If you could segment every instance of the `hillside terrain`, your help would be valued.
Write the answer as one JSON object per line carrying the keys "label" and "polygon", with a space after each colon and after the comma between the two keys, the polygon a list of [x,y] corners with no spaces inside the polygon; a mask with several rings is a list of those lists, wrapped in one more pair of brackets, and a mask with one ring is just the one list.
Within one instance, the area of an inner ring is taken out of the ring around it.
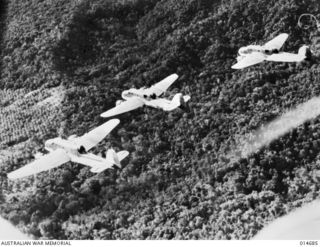
{"label": "hillside terrain", "polygon": [[[1,185],[0,204],[1,215],[35,238],[52,239],[250,239],[264,226],[305,203],[319,198],[320,140],[320,117],[307,122],[249,156],[241,157],[229,156],[239,136],[245,136],[298,105],[320,95],[319,33],[314,29],[303,30],[296,25],[301,13],[319,14],[320,4],[319,0],[213,0],[54,0],[34,0],[28,1],[8,0],[5,5],[1,42],[0,91],[0,178]],[[66,137],[73,134],[81,135],[106,121],[98,115],[113,106],[123,90],[132,87],[149,86],[171,74],[176,72],[180,77],[172,87],[168,97],[179,91],[192,97],[187,107],[169,113],[149,108],[144,108],[118,116],[122,123],[93,152],[103,154],[109,146],[131,152],[122,170],[107,170],[100,174],[92,174],[87,167],[71,163],[36,176],[12,182],[6,179],[7,173],[30,162],[37,151],[42,150],[44,140],[60,135]],[[313,59],[297,64],[265,63],[239,71],[231,70],[239,47],[253,43],[262,44],[283,31],[290,34],[283,48],[296,53],[302,44],[309,44],[314,53]]]}

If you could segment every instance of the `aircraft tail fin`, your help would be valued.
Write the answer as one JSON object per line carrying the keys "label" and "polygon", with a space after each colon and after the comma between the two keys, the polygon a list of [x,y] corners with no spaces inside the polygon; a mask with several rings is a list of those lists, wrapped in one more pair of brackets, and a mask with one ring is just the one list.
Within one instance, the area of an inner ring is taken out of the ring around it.
{"label": "aircraft tail fin", "polygon": [[117,155],[120,162],[129,155],[129,152],[125,150],[123,150],[119,152],[118,151]]}
{"label": "aircraft tail fin", "polygon": [[[107,152],[106,157],[106,161],[109,163],[105,165],[101,165],[93,166],[90,171],[94,173],[98,173],[102,172],[107,169],[118,167],[116,168],[121,168],[121,161],[129,155],[129,152],[125,150],[123,150],[117,153],[112,149],[109,149]],[[111,163],[112,165],[109,164]]]}
{"label": "aircraft tail fin", "polygon": [[299,48],[298,54],[301,56],[306,56],[307,50],[308,50],[308,46],[304,45],[303,46]]}
{"label": "aircraft tail fin", "polygon": [[112,149],[109,149],[107,152],[106,157],[107,161],[115,165],[119,168],[121,168],[121,164],[120,162],[129,155],[129,152],[125,150],[123,150],[117,153]]}
{"label": "aircraft tail fin", "polygon": [[309,46],[305,45],[303,45],[303,46],[299,48],[298,55],[303,59],[305,59],[310,58],[311,54],[311,52]]}
{"label": "aircraft tail fin", "polygon": [[191,98],[189,95],[185,95],[184,97],[183,95],[183,99],[184,103],[188,102]]}
{"label": "aircraft tail fin", "polygon": [[117,154],[114,150],[115,149],[108,149],[106,156],[107,161],[121,168],[120,161]]}
{"label": "aircraft tail fin", "polygon": [[184,105],[184,104],[190,100],[190,96],[188,95],[183,96],[181,93],[177,93],[173,98],[171,101],[170,106],[165,110],[169,111],[173,110],[179,107]]}

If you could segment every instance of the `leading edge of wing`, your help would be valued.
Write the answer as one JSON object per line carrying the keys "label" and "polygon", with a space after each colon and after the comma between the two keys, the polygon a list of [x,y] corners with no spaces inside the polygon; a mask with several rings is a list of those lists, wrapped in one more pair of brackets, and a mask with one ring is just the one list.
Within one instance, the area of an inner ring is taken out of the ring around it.
{"label": "leading edge of wing", "polygon": [[94,129],[75,140],[75,142],[79,145],[84,147],[86,151],[88,151],[95,146],[107,136],[120,122],[120,120],[118,119],[111,119],[105,123],[95,128]]}
{"label": "leading edge of wing", "polygon": [[120,103],[120,104],[109,110],[101,114],[100,116],[106,118],[121,114],[127,112],[131,111],[143,106],[144,105],[143,101],[138,98],[133,98],[131,99],[130,99]]}
{"label": "leading edge of wing", "polygon": [[265,56],[263,54],[259,53],[254,53],[250,55],[248,55],[235,64],[230,68],[235,69],[242,69],[262,62],[265,60]]}
{"label": "leading edge of wing", "polygon": [[286,33],[282,33],[280,34],[273,39],[266,43],[264,46],[265,49],[271,50],[275,49],[280,50],[283,45],[287,39],[289,35]]}
{"label": "leading edge of wing", "polygon": [[38,159],[14,171],[7,174],[7,177],[12,180],[16,179],[21,178],[39,173],[43,171],[49,170],[53,168],[57,167],[71,160],[70,159],[70,158],[64,150],[60,149],[58,149],[46,155],[45,155]]}
{"label": "leading edge of wing", "polygon": [[148,89],[145,90],[149,92],[146,94],[150,94],[150,95],[154,93],[158,96],[159,96],[165,92],[166,92],[169,87],[177,80],[179,76],[175,73],[168,76],[159,82],[155,84]]}

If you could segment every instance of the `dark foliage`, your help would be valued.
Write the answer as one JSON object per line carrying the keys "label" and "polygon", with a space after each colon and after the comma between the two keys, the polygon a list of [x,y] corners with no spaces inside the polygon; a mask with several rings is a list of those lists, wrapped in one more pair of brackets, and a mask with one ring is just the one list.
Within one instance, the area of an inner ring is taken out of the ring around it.
{"label": "dark foliage", "polygon": [[[247,158],[236,160],[227,156],[236,136],[246,134],[291,108],[319,94],[320,67],[316,58],[299,64],[265,63],[240,71],[233,71],[230,67],[234,62],[239,47],[256,42],[261,43],[284,31],[290,34],[284,49],[296,52],[303,43],[310,44],[316,54],[320,35],[314,30],[301,30],[296,24],[301,13],[319,13],[320,3],[316,0],[261,0],[257,1],[243,0],[220,1],[198,0],[113,0],[77,1],[73,4],[62,1],[28,1],[28,4],[15,0],[8,3],[8,28],[2,60],[7,62],[2,74],[1,89],[46,91],[53,87],[64,87],[64,97],[52,128],[44,128],[25,150],[8,159],[1,168],[2,193],[1,214],[38,238],[79,239],[248,239],[269,222],[306,202],[319,197],[319,148],[320,122],[319,118],[306,123]],[[144,108],[119,116],[121,124],[96,151],[102,153],[107,145],[132,152],[121,171],[110,170],[97,175],[90,173],[88,168],[72,164],[16,182],[8,182],[4,176],[7,172],[30,161],[34,148],[40,148],[45,139],[58,133],[62,135],[81,134],[104,121],[98,115],[113,106],[123,90],[132,87],[150,86],[171,73],[178,73],[180,77],[171,90],[191,94],[191,100],[187,109],[168,113],[149,108]],[[0,146],[15,151],[25,147],[20,145],[36,133],[28,127],[23,135],[18,133],[16,138],[0,139]],[[16,95],[0,102],[0,110],[16,102]],[[29,116],[35,126],[35,117]],[[38,113],[39,119],[47,118]]]}

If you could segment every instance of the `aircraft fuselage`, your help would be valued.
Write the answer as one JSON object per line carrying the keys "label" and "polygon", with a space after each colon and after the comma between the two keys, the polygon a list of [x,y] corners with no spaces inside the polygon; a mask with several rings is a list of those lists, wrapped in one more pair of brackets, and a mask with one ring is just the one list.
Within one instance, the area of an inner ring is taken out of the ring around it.
{"label": "aircraft fuselage", "polygon": [[277,49],[270,50],[263,47],[264,46],[254,45],[250,45],[248,46],[239,48],[237,60],[239,61],[248,55],[252,54],[253,53],[260,53],[264,55],[266,56],[264,57],[270,56],[270,55],[279,53],[279,50]]}
{"label": "aircraft fuselage", "polygon": [[139,90],[135,89],[131,89],[129,90],[123,91],[122,96],[123,99],[127,100],[134,97],[138,97],[139,98],[145,103],[148,101],[150,101],[158,98],[156,94],[151,94],[145,91],[145,89],[141,89]]}
{"label": "aircraft fuselage", "polygon": [[67,153],[70,158],[72,162],[83,164],[84,162],[88,165],[93,167],[94,166],[109,165],[109,163],[103,158],[99,156],[89,153],[87,153],[83,146],[80,146],[75,143],[72,142],[72,140],[66,140],[59,137],[56,138],[52,139],[51,139],[45,142],[45,149],[50,152],[54,151],[58,149],[63,149]]}
{"label": "aircraft fuselage", "polygon": [[77,150],[81,148],[79,146],[72,142],[73,141],[63,139],[59,137],[45,141],[45,149],[49,151],[54,151],[58,149],[62,149],[66,151],[69,155],[69,153],[76,154],[80,152]]}
{"label": "aircraft fuselage", "polygon": [[279,53],[279,50],[277,49],[272,49],[272,50],[264,48],[264,46],[254,45],[248,45],[250,46],[242,47],[240,48],[238,52],[239,55],[241,56],[245,56],[250,54],[254,52],[258,52],[266,55],[270,55],[274,54]]}

